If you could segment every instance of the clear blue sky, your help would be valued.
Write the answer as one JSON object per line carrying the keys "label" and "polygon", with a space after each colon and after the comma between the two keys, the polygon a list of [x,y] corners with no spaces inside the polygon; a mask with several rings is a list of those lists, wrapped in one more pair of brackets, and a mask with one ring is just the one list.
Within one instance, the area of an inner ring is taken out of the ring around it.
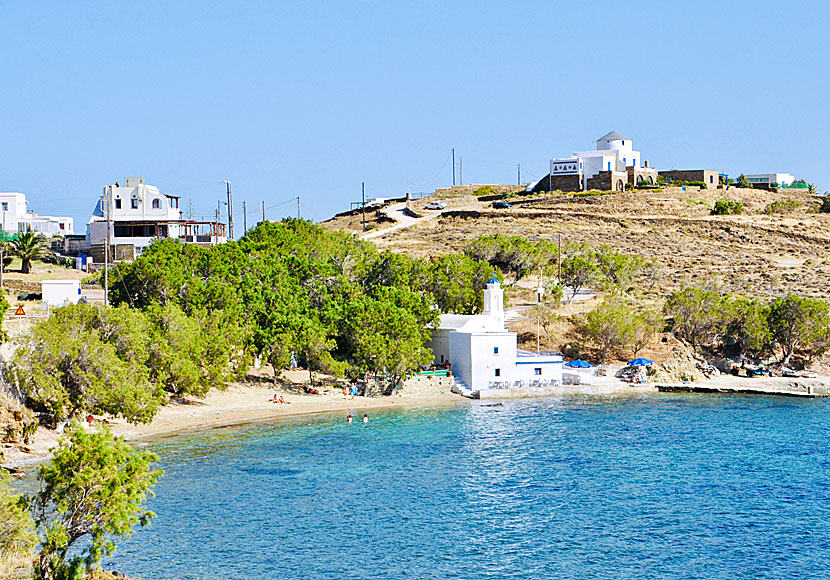
{"label": "clear blue sky", "polygon": [[[322,221],[359,198],[363,180],[369,197],[402,195],[411,181],[414,192],[451,184],[450,149],[463,159],[464,183],[514,183],[519,162],[528,180],[545,174],[549,158],[594,147],[592,141],[613,128],[628,136],[656,168],[711,168],[731,173],[788,172],[828,189],[830,176],[827,152],[830,36],[827,32],[830,9],[825,2],[605,2],[547,2],[534,2],[111,2],[0,2],[0,191],[23,191],[40,214],[74,215],[80,234],[104,184],[139,175],[165,192],[192,198],[198,215],[211,215],[224,192],[223,179],[232,180],[240,229],[242,199],[253,209],[264,199],[269,207],[301,194],[305,217]],[[267,210],[269,219],[288,215],[296,209],[290,204]]]}

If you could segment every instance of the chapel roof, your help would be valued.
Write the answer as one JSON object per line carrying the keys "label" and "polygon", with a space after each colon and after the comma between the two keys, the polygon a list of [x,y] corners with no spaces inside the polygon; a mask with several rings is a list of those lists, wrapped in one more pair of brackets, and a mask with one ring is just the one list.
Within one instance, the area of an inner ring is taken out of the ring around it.
{"label": "chapel roof", "polygon": [[611,140],[609,141],[624,140],[629,139],[616,131],[612,131],[599,138],[598,141]]}

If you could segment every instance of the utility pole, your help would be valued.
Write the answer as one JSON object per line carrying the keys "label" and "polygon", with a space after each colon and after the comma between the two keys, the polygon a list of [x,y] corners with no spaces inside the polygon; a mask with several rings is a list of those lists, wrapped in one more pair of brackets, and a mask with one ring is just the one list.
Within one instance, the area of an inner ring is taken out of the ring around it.
{"label": "utility pole", "polygon": [[366,226],[365,207],[366,203],[365,198],[365,182],[362,182],[362,215],[363,229],[364,233],[366,230]]}
{"label": "utility pole", "polygon": [[108,276],[109,258],[111,221],[110,200],[112,192],[112,186],[110,185],[104,188],[106,211],[106,239],[104,257],[104,288],[105,292],[104,299],[104,305],[108,307]]}
{"label": "utility pole", "polygon": [[215,238],[215,244],[217,244],[218,246],[219,240],[218,241],[219,236],[219,228],[220,212],[219,208],[217,208],[216,213],[216,223],[214,224]]}
{"label": "utility pole", "polygon": [[520,164],[517,164],[518,176],[517,185],[521,186],[521,169]]}
{"label": "utility pole", "polygon": [[299,221],[301,218],[301,200],[299,194],[297,197],[297,217]]}
{"label": "utility pole", "polygon": [[228,219],[229,235],[228,239],[232,241],[234,238],[233,206],[232,190],[231,181],[224,181],[227,187],[228,209]]}
{"label": "utility pole", "polygon": [[454,187],[456,183],[455,178],[455,150],[453,147],[452,152],[452,183],[453,187]]}
{"label": "utility pole", "polygon": [[6,211],[3,211],[2,226],[2,241],[0,241],[0,296],[2,296],[4,291],[3,283],[4,265],[6,242],[5,226],[6,224]]}
{"label": "utility pole", "polygon": [[246,202],[244,201],[242,202],[243,212],[243,223],[244,235],[247,235],[247,213]]}
{"label": "utility pole", "polygon": [[549,181],[549,185],[548,192],[552,191],[552,183],[553,163],[553,159],[551,159],[550,164]]}
{"label": "utility pole", "polygon": [[266,220],[266,211],[265,202],[264,200],[261,202],[262,206],[262,222],[265,222]]}

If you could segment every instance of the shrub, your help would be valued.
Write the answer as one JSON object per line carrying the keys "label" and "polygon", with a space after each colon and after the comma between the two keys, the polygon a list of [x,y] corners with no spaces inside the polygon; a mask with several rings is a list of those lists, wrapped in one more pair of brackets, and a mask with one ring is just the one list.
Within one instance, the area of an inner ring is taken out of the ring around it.
{"label": "shrub", "polygon": [[777,200],[769,204],[764,208],[763,213],[770,215],[784,213],[788,213],[793,211],[802,205],[802,203],[794,199],[785,199],[781,200]]}
{"label": "shrub", "polygon": [[825,195],[822,200],[822,203],[819,209],[820,212],[825,213],[830,213],[830,195]]}
{"label": "shrub", "polygon": [[492,195],[496,193],[492,186],[486,185],[479,188],[473,192],[473,195],[478,197],[483,196],[487,196]]}
{"label": "shrub", "polygon": [[752,188],[752,186],[749,182],[747,178],[743,173],[739,177],[738,182],[738,186],[742,188]]}
{"label": "shrub", "polygon": [[719,200],[715,202],[714,207],[711,212],[712,215],[737,215],[742,213],[743,207],[742,202],[735,200]]}

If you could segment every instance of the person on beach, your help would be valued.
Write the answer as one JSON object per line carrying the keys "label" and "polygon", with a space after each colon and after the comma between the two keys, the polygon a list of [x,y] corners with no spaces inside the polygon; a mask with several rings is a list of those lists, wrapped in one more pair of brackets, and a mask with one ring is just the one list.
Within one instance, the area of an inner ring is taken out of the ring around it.
{"label": "person on beach", "polygon": [[364,424],[367,424],[369,422],[368,415],[366,414],[364,414],[363,419]]}

